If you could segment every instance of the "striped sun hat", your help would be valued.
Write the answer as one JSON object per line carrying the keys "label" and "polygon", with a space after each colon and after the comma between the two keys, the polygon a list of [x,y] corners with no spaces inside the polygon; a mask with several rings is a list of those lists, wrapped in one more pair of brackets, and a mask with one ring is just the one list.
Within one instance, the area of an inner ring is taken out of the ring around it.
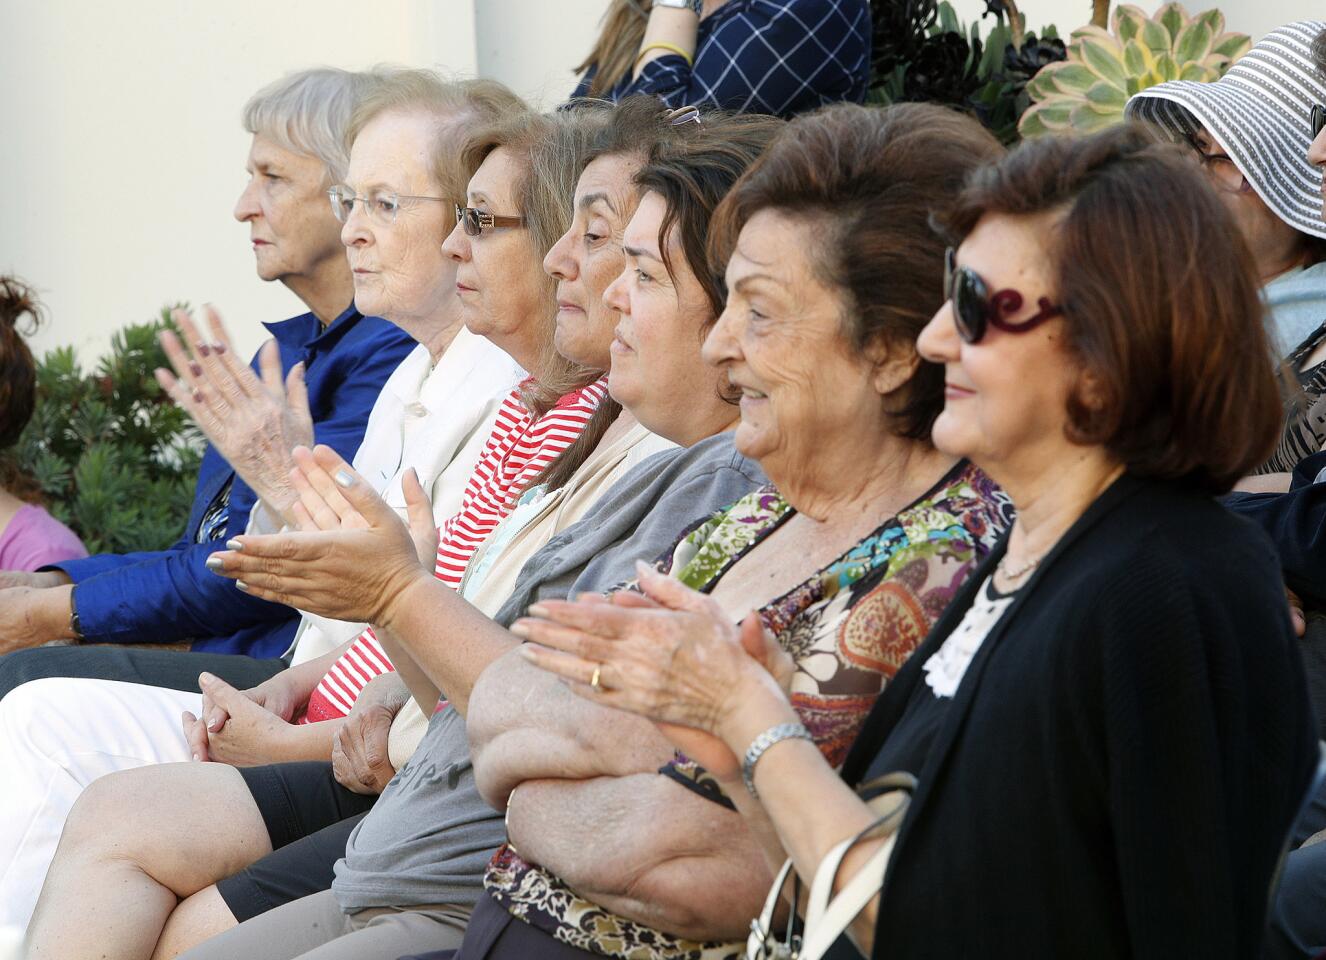
{"label": "striped sun hat", "polygon": [[1303,20],[1286,25],[1268,34],[1215,82],[1169,81],[1139,92],[1126,103],[1126,116],[1157,124],[1177,139],[1193,136],[1200,124],[1226,152],[1262,200],[1284,221],[1303,233],[1326,238],[1326,223],[1323,219],[1322,171],[1305,158],[1311,143],[1310,114],[1313,104],[1326,104],[1326,80],[1316,70],[1311,50],[1312,43],[1326,26],[1324,20]]}

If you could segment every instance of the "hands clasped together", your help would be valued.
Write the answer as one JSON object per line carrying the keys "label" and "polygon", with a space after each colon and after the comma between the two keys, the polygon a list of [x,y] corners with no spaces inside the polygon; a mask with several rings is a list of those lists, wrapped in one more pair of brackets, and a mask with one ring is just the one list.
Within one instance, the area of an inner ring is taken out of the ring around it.
{"label": "hands clasped together", "polygon": [[775,699],[785,704],[795,666],[754,612],[736,626],[715,600],[642,563],[636,564],[642,595],[623,590],[608,597],[587,594],[576,601],[544,601],[529,608],[531,616],[515,622],[511,631],[531,641],[520,650],[532,664],[564,677],[576,693],[608,706],[633,712],[653,720],[670,741],[720,780],[739,777],[738,749],[744,749],[740,733],[732,730],[734,716],[762,700]]}
{"label": "hands clasped together", "polygon": [[[211,674],[203,673],[198,680],[204,696],[199,717],[187,711],[182,714],[183,731],[195,761],[224,763],[237,766],[261,765],[301,756],[295,719],[307,702],[307,694],[297,688],[288,669],[253,688],[241,691]],[[346,718],[338,721],[330,746],[334,777],[351,791],[367,794],[379,794],[394,774],[388,751],[391,722],[407,695],[396,674],[383,674],[367,682]]]}

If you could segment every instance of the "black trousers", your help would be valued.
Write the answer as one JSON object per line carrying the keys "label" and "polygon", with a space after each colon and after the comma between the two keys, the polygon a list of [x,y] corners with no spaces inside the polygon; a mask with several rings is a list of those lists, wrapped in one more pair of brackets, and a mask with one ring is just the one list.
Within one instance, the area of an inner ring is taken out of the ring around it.
{"label": "black trousers", "polygon": [[217,891],[240,923],[295,900],[329,889],[334,878],[333,865],[344,855],[349,834],[376,802],[377,796],[354,793],[335,781],[330,762],[310,761],[239,768],[267,828],[273,851],[239,872],[218,882]]}
{"label": "black trousers", "polygon": [[197,679],[200,672],[209,672],[242,690],[267,680],[287,666],[281,658],[259,659],[240,655],[187,652],[144,646],[90,645],[29,648],[0,656],[0,699],[16,687],[32,680],[55,677],[117,680],[191,692],[200,692]]}

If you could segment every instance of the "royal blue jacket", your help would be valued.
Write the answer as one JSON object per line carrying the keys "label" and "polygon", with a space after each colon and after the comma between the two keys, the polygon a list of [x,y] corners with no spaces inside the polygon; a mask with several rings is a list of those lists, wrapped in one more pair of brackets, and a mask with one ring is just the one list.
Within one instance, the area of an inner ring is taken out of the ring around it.
{"label": "royal blue jacket", "polygon": [[[299,619],[291,608],[253,598],[235,589],[234,582],[211,573],[204,565],[210,553],[222,549],[226,540],[244,532],[257,496],[210,444],[201,461],[189,523],[180,540],[166,550],[125,554],[102,554],[47,567],[62,570],[75,582],[75,601],[84,637],[90,642],[163,643],[190,641],[194,650],[278,658],[288,647]],[[352,305],[325,329],[312,313],[265,325],[280,347],[283,371],[303,360],[316,439],[350,460],[361,443],[369,414],[387,377],[417,344],[399,328],[378,317],[363,317]],[[215,539],[198,544],[198,528],[229,483],[229,510],[222,514]]]}

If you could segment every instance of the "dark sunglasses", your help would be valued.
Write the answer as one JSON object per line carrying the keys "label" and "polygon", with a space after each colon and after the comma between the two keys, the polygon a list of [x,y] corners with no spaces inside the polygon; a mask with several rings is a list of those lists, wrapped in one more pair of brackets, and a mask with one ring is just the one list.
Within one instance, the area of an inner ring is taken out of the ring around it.
{"label": "dark sunglasses", "polygon": [[983,338],[989,325],[1008,333],[1024,333],[1052,318],[1062,315],[1062,308],[1043,296],[1037,300],[1039,311],[1028,319],[1015,323],[1003,319],[1023,308],[1023,295],[1014,289],[1004,289],[991,293],[985,281],[970,268],[957,266],[954,248],[948,248],[945,258],[944,290],[947,298],[952,304],[957,332],[964,341],[973,345]]}
{"label": "dark sunglasses", "polygon": [[503,227],[519,227],[524,225],[525,221],[523,217],[513,216],[501,216],[488,213],[472,207],[466,207],[456,204],[455,209],[456,223],[463,225],[464,233],[470,237],[478,237],[486,230]]}
{"label": "dark sunglasses", "polygon": [[1310,116],[1311,135],[1314,140],[1318,137],[1326,126],[1326,105],[1317,104],[1312,106]]}

